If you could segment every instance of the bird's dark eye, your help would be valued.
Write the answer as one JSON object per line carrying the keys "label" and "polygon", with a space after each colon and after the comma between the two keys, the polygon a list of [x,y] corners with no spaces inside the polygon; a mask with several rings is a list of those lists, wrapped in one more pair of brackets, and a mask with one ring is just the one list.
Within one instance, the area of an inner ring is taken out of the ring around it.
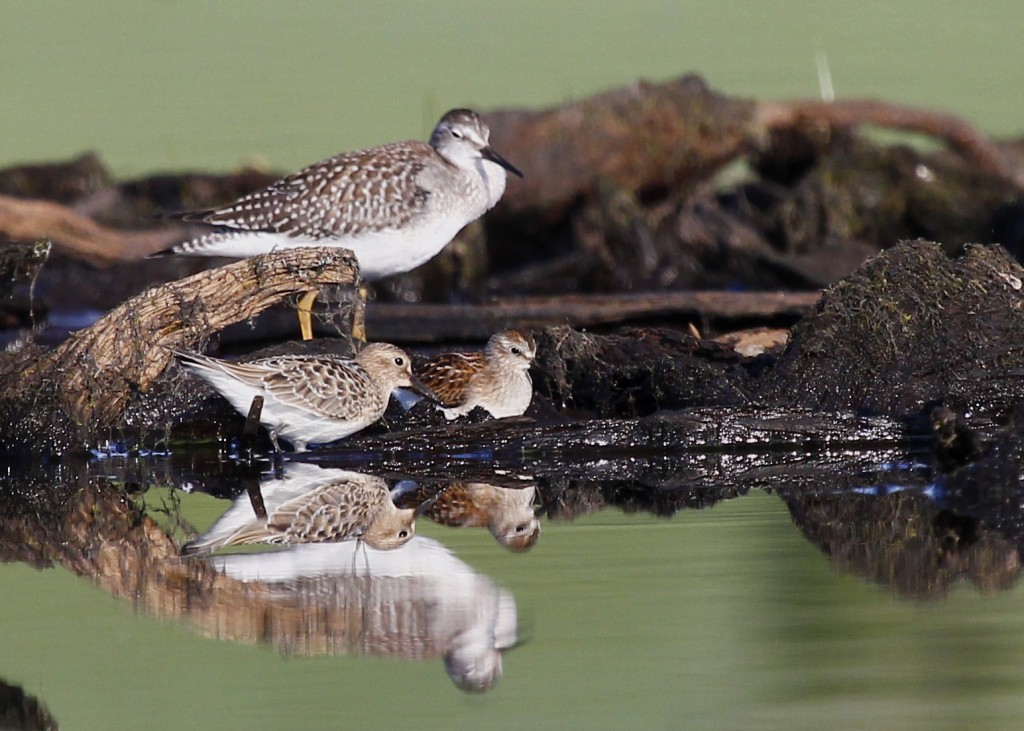
{"label": "bird's dark eye", "polygon": [[457,139],[462,139],[463,135],[460,131],[456,129],[452,129],[451,132],[452,136]]}
{"label": "bird's dark eye", "polygon": [[522,355],[522,351],[519,347],[515,346],[514,345],[511,349],[511,353],[515,355]]}
{"label": "bird's dark eye", "polygon": [[396,357],[394,360],[395,365],[401,367],[405,366],[405,362],[404,358],[400,357]]}
{"label": "bird's dark eye", "polygon": [[399,532],[398,537],[401,538],[406,538],[408,535],[408,531],[403,529]]}
{"label": "bird's dark eye", "polygon": [[524,532],[527,528],[528,526],[525,524],[521,524],[516,526],[515,531],[516,533],[520,533]]}

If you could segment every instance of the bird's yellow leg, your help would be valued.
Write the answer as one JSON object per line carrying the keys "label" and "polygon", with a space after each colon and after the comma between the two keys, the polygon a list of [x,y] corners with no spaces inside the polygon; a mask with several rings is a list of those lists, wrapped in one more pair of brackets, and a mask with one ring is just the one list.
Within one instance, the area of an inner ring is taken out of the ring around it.
{"label": "bird's yellow leg", "polygon": [[352,338],[362,343],[367,343],[365,320],[365,313],[368,295],[368,289],[365,283],[360,281],[357,287],[356,296],[354,306],[352,328]]}
{"label": "bird's yellow leg", "polygon": [[298,316],[302,340],[307,341],[313,339],[312,324],[312,306],[318,294],[318,290],[311,290],[303,295],[300,299],[297,306]]}

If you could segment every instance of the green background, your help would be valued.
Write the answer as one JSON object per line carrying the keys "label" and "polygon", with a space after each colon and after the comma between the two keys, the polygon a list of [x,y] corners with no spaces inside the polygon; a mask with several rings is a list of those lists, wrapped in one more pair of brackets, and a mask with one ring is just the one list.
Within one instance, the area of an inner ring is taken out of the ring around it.
{"label": "green background", "polygon": [[198,169],[220,171],[254,160],[287,171],[342,151],[400,139],[425,138],[440,115],[450,107],[544,107],[643,79],[658,81],[697,71],[722,93],[766,99],[819,96],[817,55],[826,54],[837,96],[880,98],[959,113],[993,134],[1020,134],[1024,69],[1024,14],[1017,0],[968,4],[951,0],[758,2],[553,1],[547,0],[340,3],[327,0],[271,2],[173,0],[53,2],[7,0],[0,5],[2,98],[0,164],[65,158],[86,150],[97,150],[121,178],[159,170]]}

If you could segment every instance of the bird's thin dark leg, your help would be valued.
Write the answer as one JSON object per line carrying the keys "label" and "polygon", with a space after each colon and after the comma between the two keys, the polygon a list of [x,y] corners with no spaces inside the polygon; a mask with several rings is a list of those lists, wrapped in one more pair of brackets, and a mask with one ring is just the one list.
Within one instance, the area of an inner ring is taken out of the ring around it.
{"label": "bird's thin dark leg", "polygon": [[251,462],[253,450],[260,423],[264,399],[260,394],[253,397],[243,430],[240,444],[242,455],[246,460]]}

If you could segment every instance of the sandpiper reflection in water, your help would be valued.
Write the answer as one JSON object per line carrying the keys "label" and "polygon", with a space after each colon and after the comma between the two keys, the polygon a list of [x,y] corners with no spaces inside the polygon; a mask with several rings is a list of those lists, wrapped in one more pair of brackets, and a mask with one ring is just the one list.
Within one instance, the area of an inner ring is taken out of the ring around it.
{"label": "sandpiper reflection in water", "polygon": [[183,546],[182,553],[186,555],[213,551],[223,547],[257,543],[276,544],[320,543],[359,540],[378,550],[394,549],[408,542],[414,536],[417,508],[398,509],[393,503],[386,483],[380,477],[335,469],[325,469],[309,464],[291,464],[281,477],[264,480],[259,484],[265,515],[258,515],[250,494],[244,494],[203,534]]}
{"label": "sandpiper reflection in water", "polygon": [[[468,566],[437,541],[417,535],[397,549],[382,552],[367,545],[363,550],[354,543],[294,545],[279,551],[202,557],[228,579],[247,583],[251,591],[231,594],[239,604],[223,608],[227,616],[216,615],[210,624],[218,637],[273,641],[289,652],[306,653],[387,655],[413,659],[440,658],[451,680],[464,691],[483,692],[493,687],[503,675],[503,654],[519,643],[516,602],[514,596]],[[205,611],[203,603],[197,603],[196,611]]]}
{"label": "sandpiper reflection in water", "polygon": [[439,490],[436,485],[417,486],[413,483],[400,484],[392,492],[398,505],[405,506],[424,504],[423,514],[437,523],[452,527],[486,527],[500,545],[514,552],[522,552],[531,549],[539,538],[541,527],[535,506],[536,487],[509,488],[485,483],[451,482]]}

